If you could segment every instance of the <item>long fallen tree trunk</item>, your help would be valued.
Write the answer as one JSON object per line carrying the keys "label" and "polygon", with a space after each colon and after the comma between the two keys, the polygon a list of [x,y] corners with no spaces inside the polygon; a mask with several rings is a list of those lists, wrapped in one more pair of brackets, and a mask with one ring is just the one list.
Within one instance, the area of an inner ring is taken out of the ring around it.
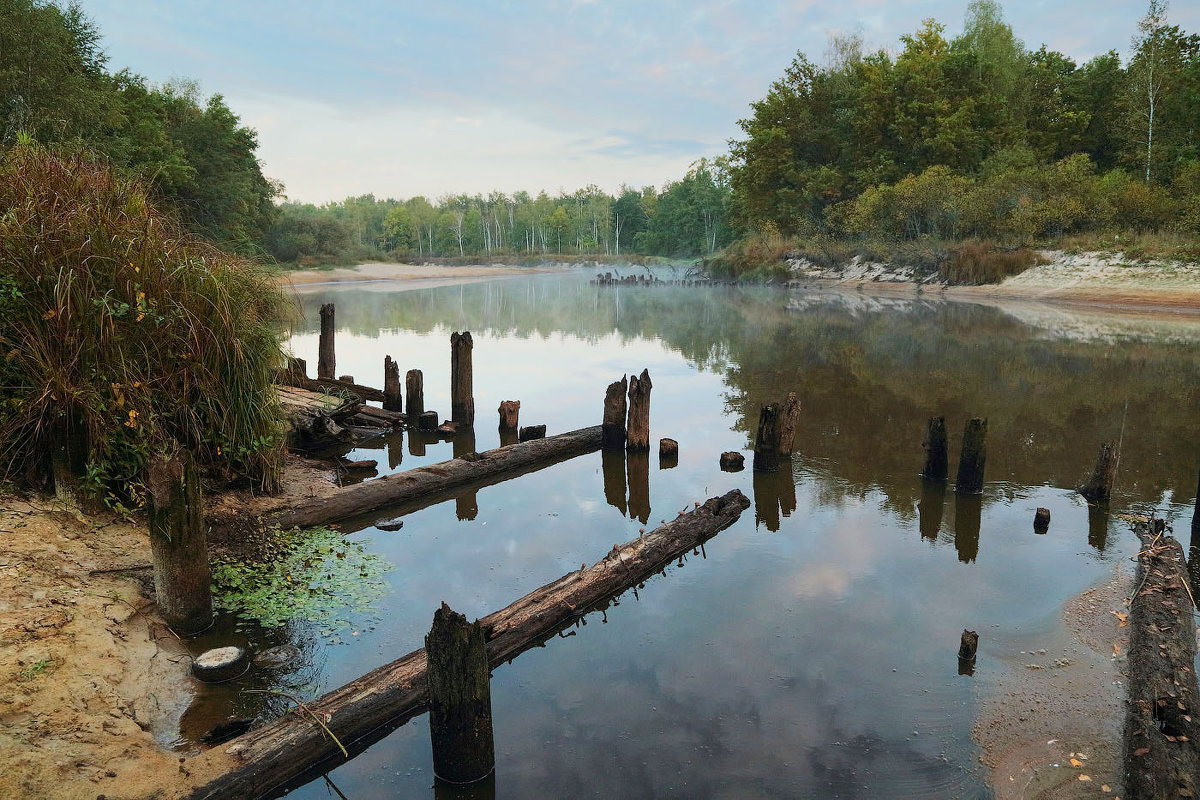
{"label": "long fallen tree trunk", "polygon": [[1197,677],[1193,669],[1196,655],[1196,627],[1193,615],[1193,600],[1187,586],[1188,575],[1182,544],[1164,533],[1161,519],[1156,531],[1153,521],[1135,526],[1142,543],[1138,569],[1139,587],[1132,600],[1130,618],[1132,629],[1128,659],[1129,691],[1125,729],[1125,760],[1128,797],[1134,800],[1148,798],[1200,797],[1200,709],[1197,705]]}
{"label": "long fallen tree trunk", "polygon": [[390,475],[348,487],[331,496],[303,501],[281,512],[271,520],[284,528],[317,526],[357,517],[382,508],[417,502],[427,505],[447,498],[463,487],[501,476],[514,476],[528,470],[600,449],[601,443],[601,426],[594,426],[546,438],[508,446]]}
{"label": "long fallen tree trunk", "polygon": [[[262,728],[247,733],[225,745],[188,761],[182,767],[198,777],[224,765],[229,771],[192,791],[192,800],[217,800],[221,798],[260,798],[277,796],[348,759],[327,729],[353,757],[426,708],[425,649],[418,649],[332,692]],[[616,546],[597,563],[551,582],[480,620],[486,635],[488,662],[493,669],[556,634],[588,611],[630,588],[734,523],[751,502],[739,490],[732,490],[625,544]]]}
{"label": "long fallen tree trunk", "polygon": [[383,390],[367,386],[331,378],[309,378],[305,376],[293,373],[283,373],[278,380],[286,384],[311,391],[320,391],[327,390],[336,391],[340,390],[355,395],[360,399],[366,401],[384,401],[384,395]]}

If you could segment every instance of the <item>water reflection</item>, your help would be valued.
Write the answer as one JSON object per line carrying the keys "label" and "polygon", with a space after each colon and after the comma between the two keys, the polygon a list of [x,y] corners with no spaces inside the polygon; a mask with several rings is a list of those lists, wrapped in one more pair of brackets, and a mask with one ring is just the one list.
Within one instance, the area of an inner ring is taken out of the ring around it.
{"label": "water reflection", "polygon": [[602,469],[605,500],[611,506],[619,510],[623,516],[628,512],[625,458],[625,449],[610,448],[602,450]]}
{"label": "water reflection", "polygon": [[971,563],[976,560],[979,551],[983,496],[954,493],[954,543],[960,562]]}
{"label": "water reflection", "polygon": [[1109,503],[1094,504],[1089,503],[1087,507],[1088,519],[1088,543],[1099,552],[1104,552],[1107,542],[1110,516],[1109,511]]}
{"label": "water reflection", "polygon": [[922,479],[921,483],[922,487],[921,498],[918,506],[920,537],[931,540],[936,540],[943,520],[947,485],[945,481],[938,480]]}
{"label": "water reflection", "polygon": [[781,469],[768,472],[753,471],[753,498],[756,520],[756,525],[763,524],[770,533],[779,531],[781,517],[789,517],[796,508],[796,484],[791,469]]}
{"label": "water reflection", "polygon": [[649,473],[650,469],[650,456],[648,451],[634,451],[626,453],[626,460],[628,491],[628,514],[631,519],[635,519],[644,524],[648,522],[651,514]]}

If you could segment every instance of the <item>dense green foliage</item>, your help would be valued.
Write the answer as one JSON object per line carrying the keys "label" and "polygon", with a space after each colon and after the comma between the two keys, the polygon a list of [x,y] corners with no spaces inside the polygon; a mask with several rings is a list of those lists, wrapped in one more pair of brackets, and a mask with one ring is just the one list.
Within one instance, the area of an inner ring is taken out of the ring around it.
{"label": "dense green foliage", "polygon": [[186,446],[204,463],[272,486],[281,462],[280,408],[273,386],[274,372],[282,365],[281,338],[286,304],[275,281],[248,261],[223,252],[181,228],[157,210],[141,184],[81,155],[57,156],[27,141],[0,155],[0,467],[7,478],[35,482],[49,471],[50,455],[66,447],[87,476],[85,489],[113,504],[139,503],[143,470],[151,454]]}
{"label": "dense green foliage", "polygon": [[884,50],[866,54],[859,38],[837,39],[828,65],[820,68],[802,53],[740,124],[746,137],[732,144],[731,180],[736,218],[746,227],[793,236],[827,235],[897,239],[989,237],[1010,245],[1047,241],[1080,231],[1169,230],[1200,234],[1200,37],[1167,24],[1164,3],[1154,0],[1134,39],[1134,54],[1125,66],[1114,50],[1080,65],[1045,46],[1033,51],[1016,39],[994,0],[973,0],[961,34],[948,40],[943,24],[928,19],[915,33],[901,37],[902,49],[894,57]]}
{"label": "dense green foliage", "polygon": [[117,169],[142,178],[160,203],[172,209],[190,229],[226,247],[245,252],[258,251],[275,213],[273,199],[279,189],[264,178],[256,156],[256,133],[243,125],[218,94],[203,100],[194,84],[152,86],[143,78],[125,71],[109,73],[98,30],[75,2],[65,6],[43,0],[0,0],[0,150],[11,147],[22,133],[43,144],[83,147],[108,159]]}

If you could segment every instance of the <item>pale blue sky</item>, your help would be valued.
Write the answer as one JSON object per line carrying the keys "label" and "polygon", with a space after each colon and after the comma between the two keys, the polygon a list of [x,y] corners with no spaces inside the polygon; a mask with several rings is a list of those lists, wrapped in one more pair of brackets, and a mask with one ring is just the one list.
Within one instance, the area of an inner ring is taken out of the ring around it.
{"label": "pale blue sky", "polygon": [[[82,5],[100,26],[113,68],[128,67],[157,83],[183,77],[198,80],[204,94],[220,92],[245,123],[258,130],[265,174],[284,182],[288,197],[316,203],[371,191],[379,197],[573,189],[592,183],[613,192],[622,182],[640,186],[678,178],[696,158],[724,153],[727,139],[738,135],[737,121],[782,73],[798,49],[821,62],[831,33],[859,31],[870,48],[899,49],[898,36],[916,29],[924,17],[936,17],[953,36],[961,29],[966,1],[842,0],[652,2],[648,0],[542,0],[492,3],[274,0],[82,0]],[[1110,0],[1011,0],[1004,4],[1006,19],[1031,49],[1044,43],[1081,61],[1115,48],[1124,55],[1145,3]],[[1175,2],[1170,20],[1190,31],[1200,30],[1200,4]]]}

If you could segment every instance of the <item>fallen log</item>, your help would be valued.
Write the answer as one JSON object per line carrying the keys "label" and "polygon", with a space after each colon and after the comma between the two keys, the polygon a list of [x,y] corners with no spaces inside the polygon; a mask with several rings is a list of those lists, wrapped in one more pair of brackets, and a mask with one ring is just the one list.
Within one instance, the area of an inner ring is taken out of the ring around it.
{"label": "fallen log", "polygon": [[475,454],[383,477],[346,488],[331,496],[302,501],[287,509],[270,521],[284,528],[305,527],[327,524],[417,500],[427,505],[449,497],[458,489],[470,483],[501,475],[518,474],[529,469],[599,449],[601,444],[601,426],[594,426],[550,437]]}
{"label": "fallen log", "polygon": [[[195,789],[188,797],[194,800],[275,797],[348,760],[326,730],[332,733],[353,757],[426,709],[428,697],[426,685],[426,654],[422,647],[306,705],[303,714],[294,711],[258,730],[253,730],[220,747],[189,760],[185,768],[193,775],[210,774],[214,766],[228,766],[229,771]],[[638,583],[734,523],[751,502],[739,491],[734,489],[625,544],[616,546],[598,562],[542,586],[510,605],[479,620],[485,634],[489,666],[495,668],[548,639],[591,610]]]}
{"label": "fallen log", "polygon": [[290,385],[311,391],[329,390],[352,394],[362,400],[367,401],[381,401],[385,399],[384,392],[380,389],[329,378],[310,378],[293,373],[281,373],[280,380],[286,380]]}

